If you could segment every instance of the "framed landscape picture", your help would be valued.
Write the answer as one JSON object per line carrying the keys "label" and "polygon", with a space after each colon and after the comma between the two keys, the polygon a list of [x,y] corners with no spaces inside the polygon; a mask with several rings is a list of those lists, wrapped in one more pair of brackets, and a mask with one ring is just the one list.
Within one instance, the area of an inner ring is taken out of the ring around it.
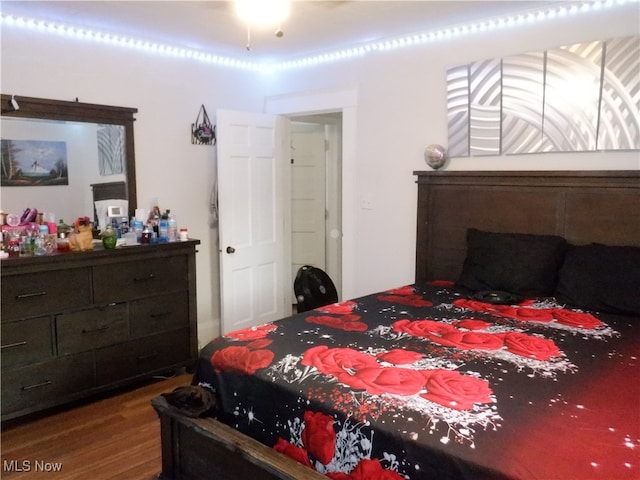
{"label": "framed landscape picture", "polygon": [[1,139],[1,167],[0,186],[41,186],[68,185],[68,170],[66,141],[17,140]]}

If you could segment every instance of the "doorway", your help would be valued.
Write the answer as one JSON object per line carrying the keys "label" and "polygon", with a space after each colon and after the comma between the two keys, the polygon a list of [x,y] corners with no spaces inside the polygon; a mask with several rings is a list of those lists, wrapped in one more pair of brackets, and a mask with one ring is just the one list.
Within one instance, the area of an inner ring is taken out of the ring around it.
{"label": "doorway", "polygon": [[341,293],[342,275],[342,203],[341,199],[342,143],[342,112],[331,113],[291,117],[291,278],[295,278],[298,269],[304,265],[312,265],[326,271],[336,286],[337,291]]}
{"label": "doorway", "polygon": [[[360,292],[356,284],[356,240],[355,235],[356,211],[357,174],[356,176],[358,124],[358,92],[356,88],[299,92],[269,97],[265,98],[265,113],[286,116],[290,119],[306,118],[302,116],[321,116],[329,112],[340,112],[341,124],[339,135],[341,169],[339,173],[340,203],[340,214],[341,226],[339,234],[340,240],[340,267],[337,277],[340,284],[339,295],[341,299],[357,297]],[[285,208],[289,208],[291,202],[287,200]]]}
{"label": "doorway", "polygon": [[[328,257],[327,270],[333,273],[340,299],[355,297],[358,292],[355,283],[355,237],[356,211],[355,206],[357,145],[357,89],[340,90],[324,91],[268,97],[265,102],[265,113],[228,112],[235,116],[222,123],[218,112],[218,196],[221,206],[230,205],[229,212],[235,212],[224,217],[231,223],[223,229],[222,207],[219,216],[222,333],[284,317],[292,305],[291,250],[291,172],[289,161],[272,163],[268,168],[263,160],[287,159],[291,145],[291,123],[293,119],[308,120],[312,117],[322,118],[329,112],[338,112],[340,122],[326,128],[339,140],[328,144],[336,146],[335,168],[327,177],[336,179],[326,183],[335,187],[337,195],[328,194],[326,199],[335,201],[337,215],[330,217],[339,221],[338,228],[325,228],[337,246],[333,259]],[[247,245],[237,242],[238,225],[253,225],[257,220],[260,228],[252,229],[255,233],[282,233],[275,242],[283,256],[282,261],[274,262],[271,271],[273,281],[268,280],[261,262],[253,268],[242,270],[245,278],[239,273],[235,281],[224,281],[225,272],[233,269],[225,268],[226,261],[251,253]],[[239,147],[251,139],[273,140],[266,152],[253,155],[244,150],[234,153],[231,147]],[[264,184],[246,180],[243,168],[251,166],[257,158],[261,160],[254,171],[271,174],[272,180]],[[265,201],[252,202],[260,213],[256,216],[241,214],[254,212],[254,208],[239,212],[234,205],[245,206],[249,200],[259,198]],[[239,173],[244,180],[224,179],[222,164],[229,166],[228,174]],[[268,128],[261,127],[251,134],[252,124],[259,121],[274,122]],[[251,183],[260,185],[257,196],[252,193]],[[265,207],[275,207],[273,215],[262,213]],[[273,286],[273,293],[262,288],[255,289],[256,285]],[[227,187],[228,198],[223,202],[223,184]],[[225,124],[230,130],[223,136],[222,131]],[[236,184],[247,186],[243,189],[231,188]],[[283,307],[283,315],[276,309],[271,306]],[[279,132],[269,133],[274,126]],[[251,270],[251,279],[246,275]]]}

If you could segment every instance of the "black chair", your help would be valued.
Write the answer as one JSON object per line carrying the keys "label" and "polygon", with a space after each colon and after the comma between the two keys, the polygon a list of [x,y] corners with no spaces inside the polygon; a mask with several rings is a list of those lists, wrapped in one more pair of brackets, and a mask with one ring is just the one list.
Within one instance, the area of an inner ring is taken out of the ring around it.
{"label": "black chair", "polygon": [[298,271],[294,283],[294,291],[297,301],[297,312],[300,313],[334,303],[338,302],[338,296],[336,288],[332,280],[322,269],[308,265],[304,265]]}

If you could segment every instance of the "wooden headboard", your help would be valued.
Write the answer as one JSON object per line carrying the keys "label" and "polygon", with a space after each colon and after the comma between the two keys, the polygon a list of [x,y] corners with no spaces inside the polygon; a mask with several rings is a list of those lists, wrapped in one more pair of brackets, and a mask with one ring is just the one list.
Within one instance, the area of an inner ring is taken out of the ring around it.
{"label": "wooden headboard", "polygon": [[498,172],[476,171],[416,171],[418,188],[417,211],[416,281],[438,279],[457,280],[466,256],[466,230],[471,227],[488,231],[508,233],[555,234],[566,238],[570,243],[578,245],[593,243],[640,246],[640,171],[502,171]]}

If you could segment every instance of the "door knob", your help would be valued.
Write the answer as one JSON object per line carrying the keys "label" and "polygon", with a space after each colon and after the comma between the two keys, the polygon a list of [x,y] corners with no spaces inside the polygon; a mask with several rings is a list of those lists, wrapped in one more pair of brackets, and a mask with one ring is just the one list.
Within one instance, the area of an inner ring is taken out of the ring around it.
{"label": "door knob", "polygon": [[231,254],[235,252],[235,248],[234,248],[230,246],[229,245],[226,249],[226,252],[229,254]]}

